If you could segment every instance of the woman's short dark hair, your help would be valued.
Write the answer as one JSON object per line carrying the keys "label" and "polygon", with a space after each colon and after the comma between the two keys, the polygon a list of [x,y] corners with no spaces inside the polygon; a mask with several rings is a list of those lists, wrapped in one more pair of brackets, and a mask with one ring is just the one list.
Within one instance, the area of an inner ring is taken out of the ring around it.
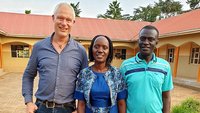
{"label": "woman's short dark hair", "polygon": [[104,37],[108,40],[109,44],[109,52],[108,56],[106,60],[106,65],[110,65],[112,61],[113,57],[113,44],[111,40],[108,36],[102,35],[97,35],[92,39],[91,44],[89,48],[89,61],[94,61],[94,57],[92,51],[94,43],[97,38],[102,36],[103,37]]}

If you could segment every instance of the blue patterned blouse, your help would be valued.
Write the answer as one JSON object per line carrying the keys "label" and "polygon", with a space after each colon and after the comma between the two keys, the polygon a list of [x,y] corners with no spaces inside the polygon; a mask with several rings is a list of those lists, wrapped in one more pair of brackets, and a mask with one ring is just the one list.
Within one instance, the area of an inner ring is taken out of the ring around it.
{"label": "blue patterned blouse", "polygon": [[118,113],[117,102],[118,100],[126,98],[127,94],[126,86],[122,76],[121,75],[119,71],[116,67],[110,66],[108,71],[103,74],[105,80],[108,86],[110,93],[110,97],[108,97],[109,101],[111,102],[109,107],[102,107],[92,106],[91,101],[91,90],[97,78],[98,78],[96,74],[93,72],[91,67],[88,67],[84,69],[79,73],[78,78],[76,85],[76,89],[75,91],[74,98],[80,100],[84,100],[86,103],[86,113]]}

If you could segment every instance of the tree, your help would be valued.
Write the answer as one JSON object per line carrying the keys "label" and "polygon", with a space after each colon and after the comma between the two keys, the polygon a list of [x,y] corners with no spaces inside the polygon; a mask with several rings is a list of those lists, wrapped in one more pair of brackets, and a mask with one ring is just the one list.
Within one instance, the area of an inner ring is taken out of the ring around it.
{"label": "tree", "polygon": [[78,4],[70,3],[70,5],[74,8],[75,14],[76,17],[80,17],[80,13],[82,12],[80,8],[79,10],[79,3],[81,2],[76,3]]}
{"label": "tree", "polygon": [[146,6],[148,7],[143,7],[135,8],[133,14],[134,12],[134,15],[132,19],[133,20],[139,20],[152,22],[156,21],[157,18],[160,14],[160,9],[158,7],[154,7],[150,5]]}
{"label": "tree", "polygon": [[157,3],[155,3],[155,7],[158,7],[161,11],[160,19],[161,18],[167,18],[172,16],[176,16],[174,15],[181,13],[182,9],[181,10],[182,6],[181,3],[179,1],[169,0],[164,0],[166,1],[159,0],[159,2]]}
{"label": "tree", "polygon": [[25,10],[25,14],[31,14],[31,10]]}
{"label": "tree", "polygon": [[200,0],[187,0],[186,3],[189,4],[189,5],[191,9],[195,9],[200,8]]}
{"label": "tree", "polygon": [[125,20],[132,20],[133,18],[134,17],[129,14],[124,14],[123,16],[122,14],[122,19]]}
{"label": "tree", "polygon": [[121,11],[123,11],[121,7],[120,8],[120,3],[116,0],[114,1],[113,2],[109,4],[109,9],[107,9],[106,13],[102,15],[103,14],[100,14],[96,17],[99,18],[103,18],[108,19],[106,18],[115,19],[123,19],[123,17],[121,13]]}

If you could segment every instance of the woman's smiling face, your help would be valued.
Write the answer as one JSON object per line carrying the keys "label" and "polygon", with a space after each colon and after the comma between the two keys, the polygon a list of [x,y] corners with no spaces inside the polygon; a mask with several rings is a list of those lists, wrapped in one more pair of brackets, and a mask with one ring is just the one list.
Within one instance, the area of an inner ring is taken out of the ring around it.
{"label": "woman's smiling face", "polygon": [[94,42],[94,44],[92,48],[93,58],[94,56],[94,61],[97,63],[106,63],[107,58],[109,53],[109,44],[108,40],[104,37],[103,36],[99,36]]}

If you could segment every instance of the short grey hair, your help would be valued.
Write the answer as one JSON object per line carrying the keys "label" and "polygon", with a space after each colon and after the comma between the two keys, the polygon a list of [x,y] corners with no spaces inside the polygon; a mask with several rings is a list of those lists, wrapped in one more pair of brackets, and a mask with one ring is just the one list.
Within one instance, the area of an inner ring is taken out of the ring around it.
{"label": "short grey hair", "polygon": [[69,4],[65,2],[64,2],[57,4],[54,10],[53,15],[55,15],[58,9],[62,6],[64,6],[69,7],[72,11],[74,19],[75,19],[75,12],[73,7]]}

